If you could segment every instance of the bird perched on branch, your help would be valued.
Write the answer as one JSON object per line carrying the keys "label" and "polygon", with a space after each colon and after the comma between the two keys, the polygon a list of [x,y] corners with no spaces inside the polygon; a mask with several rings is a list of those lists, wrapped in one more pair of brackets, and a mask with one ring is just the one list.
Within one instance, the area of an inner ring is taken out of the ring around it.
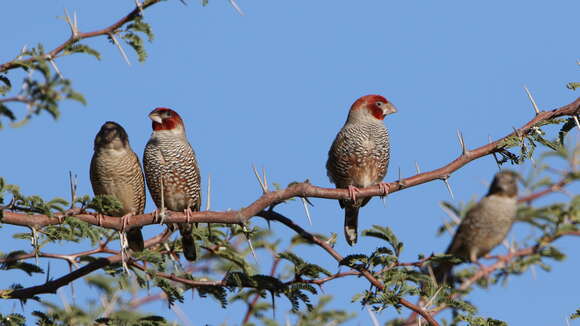
{"label": "bird perched on branch", "polygon": [[357,232],[359,208],[367,204],[370,198],[358,199],[356,195],[360,188],[378,185],[387,195],[388,187],[382,182],[387,172],[390,155],[390,145],[388,131],[383,122],[384,118],[388,115],[397,112],[396,107],[381,95],[367,95],[358,99],[352,104],[346,122],[337,135],[329,151],[326,166],[328,176],[331,182],[335,184],[337,188],[344,188],[349,190],[350,200],[339,200],[340,206],[345,209],[345,222],[344,229],[347,242],[352,246],[357,240]]}
{"label": "bird perched on branch", "polygon": [[[107,195],[114,196],[121,204],[121,209],[107,213],[107,215],[124,217],[123,226],[130,216],[143,214],[145,206],[145,192],[144,177],[138,157],[132,150],[130,146],[128,136],[124,128],[115,122],[110,121],[103,124],[94,141],[94,153],[92,157],[90,168],[90,177],[94,195]],[[127,231],[128,247],[134,251],[142,251],[144,246],[141,228],[132,228]]]}
{"label": "bird perched on branch", "polygon": [[[446,252],[465,261],[475,262],[487,254],[505,239],[514,221],[517,211],[517,199],[518,189],[517,184],[518,174],[509,170],[503,170],[495,175],[488,192],[476,205],[469,209],[459,226]],[[450,262],[443,262],[434,269],[435,278],[440,283],[452,283],[452,277],[451,272],[454,264]]]}
{"label": "bird perched on branch", "polygon": [[[161,211],[162,218],[164,208],[174,211],[183,211],[189,219],[191,211],[199,211],[201,207],[201,181],[199,168],[195,153],[187,139],[183,122],[180,116],[173,110],[166,108],[157,108],[148,115],[152,122],[153,132],[145,148],[143,159],[146,181],[152,197],[157,206]],[[178,223],[185,258],[191,261],[196,260],[196,251],[194,239],[192,233],[193,227],[191,223]],[[175,228],[174,224],[169,227]]]}

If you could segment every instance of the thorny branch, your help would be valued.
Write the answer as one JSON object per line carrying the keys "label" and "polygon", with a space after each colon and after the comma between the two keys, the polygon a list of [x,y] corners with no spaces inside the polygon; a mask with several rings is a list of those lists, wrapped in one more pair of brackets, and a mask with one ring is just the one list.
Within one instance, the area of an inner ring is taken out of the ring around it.
{"label": "thorny branch", "polygon": [[[194,212],[188,222],[236,224],[243,223],[255,216],[280,222],[293,230],[307,240],[323,249],[337,261],[342,261],[343,257],[327,243],[319,239],[286,217],[268,208],[293,197],[311,197],[333,199],[348,199],[348,190],[316,187],[306,182],[294,184],[283,190],[271,192],[267,191],[259,198],[248,206],[237,211],[216,212],[212,211]],[[526,135],[536,123],[562,116],[578,115],[580,111],[580,97],[573,102],[558,109],[547,112],[541,112],[533,119],[521,128],[503,138],[473,150],[466,150],[455,160],[438,169],[388,183],[389,193],[391,193],[434,180],[445,180],[455,171],[472,161],[486,155],[503,150],[503,140],[515,134]],[[49,281],[41,285],[20,289],[0,291],[0,297],[15,299],[27,299],[43,293],[55,293],[57,289],[96,270],[121,261],[121,255],[101,245],[99,248],[69,256],[41,253],[40,257],[63,259],[70,262],[80,255],[103,253],[115,254],[106,258],[101,258],[57,279]],[[64,217],[73,217],[91,224],[118,230],[123,228],[122,221],[117,217],[104,216],[100,218],[95,214],[75,208],[50,216],[39,214],[26,214],[14,212],[20,209],[12,204],[3,207],[3,223],[38,228],[49,225],[62,223]],[[504,256],[496,256],[497,262],[480,271],[462,284],[461,288],[466,289],[479,279],[498,269],[502,268],[515,258],[536,253],[541,249],[540,244],[532,247],[512,252]],[[385,291],[385,286],[366,269],[338,273],[328,277],[315,280],[294,280],[289,282],[300,282],[320,285],[334,279],[347,276],[364,276],[374,287]],[[412,323],[417,321],[416,314],[420,315],[432,325],[440,325],[432,317],[447,306],[437,307],[429,311],[400,297],[399,303],[414,312],[413,317],[408,320]],[[194,287],[203,286],[225,286],[225,279],[220,281],[204,281],[192,280],[161,272],[156,272],[157,276]],[[522,198],[519,202],[530,202],[551,192],[559,190],[571,181],[565,178],[546,189]],[[131,227],[143,226],[156,223],[154,213],[136,216],[131,219]],[[170,236],[171,232],[166,232],[146,241],[146,248],[163,242]],[[186,216],[180,212],[168,212],[166,222],[186,222]],[[382,191],[377,187],[361,189],[359,196],[365,197],[382,195]],[[130,265],[145,272],[147,267],[131,259]],[[424,261],[408,263],[401,263],[397,266],[420,266]],[[26,254],[11,259],[21,259],[32,258],[34,254]],[[552,238],[543,240],[550,242],[561,236],[560,234]],[[273,264],[272,269],[273,274],[277,265]],[[248,315],[252,312],[249,306]]]}
{"label": "thorny branch", "polygon": [[[524,257],[539,253],[542,248],[547,244],[551,243],[563,236],[569,235],[572,236],[580,236],[580,231],[569,231],[567,232],[561,232],[555,235],[542,238],[535,245],[517,250],[511,251],[504,255],[500,255],[484,257],[488,259],[495,259],[496,262],[486,266],[483,265],[476,273],[469,278],[465,279],[457,288],[458,291],[451,296],[451,299],[456,299],[466,294],[466,290],[470,288],[475,283],[481,279],[485,278],[495,271],[509,266],[509,264],[517,258]],[[404,323],[405,326],[417,325],[417,316],[414,312]],[[444,304],[430,309],[433,316],[450,307]]]}
{"label": "thorny branch", "polygon": [[[350,199],[348,189],[323,188],[304,182],[293,184],[286,189],[265,193],[259,198],[248,206],[239,210],[232,210],[223,212],[209,211],[193,212],[188,220],[183,212],[167,212],[165,220],[166,223],[183,223],[187,222],[204,223],[243,224],[266,208],[294,197],[310,197],[332,199]],[[445,180],[454,172],[470,162],[487,155],[498,152],[504,149],[504,140],[516,134],[522,136],[531,131],[533,126],[540,122],[563,116],[574,116],[580,114],[580,97],[573,102],[558,109],[547,111],[542,111],[522,127],[502,138],[483,146],[467,151],[448,164],[440,168],[419,174],[393,182],[387,183],[389,194],[435,180]],[[60,224],[64,216],[72,216],[85,222],[111,229],[119,230],[123,229],[123,222],[118,217],[104,216],[100,219],[95,213],[83,212],[76,210],[69,210],[64,213],[56,213],[51,216],[39,214],[31,215],[5,210],[2,223],[37,228],[49,225]],[[157,223],[154,212],[132,217],[130,224],[124,227],[138,227]],[[384,195],[380,187],[369,187],[361,189],[357,196],[361,198]]]}
{"label": "thorny branch", "polygon": [[133,20],[141,14],[141,11],[164,0],[149,0],[137,7],[137,6],[128,14],[111,25],[102,29],[84,33],[76,31],[72,32],[70,38],[49,52],[41,56],[35,56],[23,60],[17,59],[1,64],[0,65],[0,73],[16,68],[21,67],[22,63],[30,63],[47,60],[47,59],[52,60],[55,58],[64,50],[69,46],[78,42],[84,39],[105,35],[114,35],[115,31],[120,28],[125,24]]}
{"label": "thorny branch", "polygon": [[[41,285],[26,288],[11,290],[4,290],[0,291],[0,298],[9,299],[27,299],[32,298],[39,294],[54,293],[61,287],[67,285],[73,281],[91,273],[92,272],[112,264],[118,263],[122,261],[122,256],[120,253],[106,258],[101,258],[57,279],[48,281]],[[173,233],[169,231],[164,231],[164,232],[150,239],[145,242],[145,249],[164,242]]]}
{"label": "thorny branch", "polygon": [[[322,248],[334,258],[338,263],[344,259],[338,252],[333,249],[331,245],[322,240],[321,240],[305,230],[288,218],[278,213],[271,210],[258,212],[258,216],[262,217],[268,220],[272,220],[280,222],[293,230],[304,238],[312,243],[317,245]],[[433,326],[437,326],[439,325],[431,315],[422,308],[408,301],[403,298],[399,298],[399,303],[404,306],[419,314]],[[364,277],[375,287],[383,291],[386,289],[383,283],[382,283],[372,275],[372,273],[365,269],[358,270],[363,277]]]}

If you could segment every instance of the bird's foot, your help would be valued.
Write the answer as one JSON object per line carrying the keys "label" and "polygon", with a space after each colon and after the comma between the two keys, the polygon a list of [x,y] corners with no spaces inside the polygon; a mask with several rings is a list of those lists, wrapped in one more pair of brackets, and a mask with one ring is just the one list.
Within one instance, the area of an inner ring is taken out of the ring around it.
{"label": "bird's foot", "polygon": [[130,217],[133,216],[133,213],[129,213],[121,217],[122,225],[120,231],[124,233],[126,232],[127,225],[130,224]]}
{"label": "bird's foot", "polygon": [[348,186],[349,196],[354,203],[356,200],[356,194],[360,192],[360,190],[356,187],[352,185],[350,185]]}
{"label": "bird's foot", "polygon": [[379,189],[384,193],[380,196],[382,197],[387,196],[389,193],[389,187],[388,183],[384,182],[382,182],[378,184]]}
{"label": "bird's foot", "polygon": [[490,267],[485,266],[485,265],[478,261],[475,261],[475,262],[478,266],[483,276],[487,279],[489,279],[490,274],[492,273],[494,269]]}
{"label": "bird's foot", "polygon": [[191,215],[193,212],[189,207],[184,210],[184,214],[186,215],[186,223],[190,224],[191,223],[190,218],[191,220]]}
{"label": "bird's foot", "polygon": [[160,225],[165,223],[165,219],[166,215],[165,209],[157,209],[154,211],[154,215],[155,221],[158,221]]}
{"label": "bird's foot", "polygon": [[99,213],[96,214],[98,226],[102,227],[102,224],[103,214]]}

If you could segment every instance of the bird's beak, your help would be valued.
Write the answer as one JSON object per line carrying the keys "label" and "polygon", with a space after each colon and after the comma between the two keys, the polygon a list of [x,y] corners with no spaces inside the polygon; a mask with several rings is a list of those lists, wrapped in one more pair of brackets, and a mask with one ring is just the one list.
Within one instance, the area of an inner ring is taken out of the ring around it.
{"label": "bird's beak", "polygon": [[160,124],[162,124],[162,119],[158,113],[157,112],[153,112],[149,114],[149,117],[151,120]]}
{"label": "bird's beak", "polygon": [[393,113],[397,112],[397,110],[395,106],[391,103],[389,101],[384,107],[383,112],[384,116],[386,116]]}

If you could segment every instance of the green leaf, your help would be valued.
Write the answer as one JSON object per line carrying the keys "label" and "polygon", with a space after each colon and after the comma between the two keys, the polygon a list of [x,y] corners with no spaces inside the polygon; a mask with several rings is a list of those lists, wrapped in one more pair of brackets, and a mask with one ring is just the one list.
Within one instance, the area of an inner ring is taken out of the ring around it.
{"label": "green leaf", "polygon": [[373,225],[372,229],[362,231],[362,236],[374,237],[386,241],[391,245],[394,250],[397,257],[399,256],[403,247],[403,243],[398,241],[397,237],[395,235],[389,227],[384,227],[377,225]]}
{"label": "green leaf", "polygon": [[101,56],[99,52],[88,46],[83,44],[76,43],[76,44],[69,45],[69,46],[65,48],[64,53],[65,54],[84,53],[92,56],[99,60],[101,59]]}

